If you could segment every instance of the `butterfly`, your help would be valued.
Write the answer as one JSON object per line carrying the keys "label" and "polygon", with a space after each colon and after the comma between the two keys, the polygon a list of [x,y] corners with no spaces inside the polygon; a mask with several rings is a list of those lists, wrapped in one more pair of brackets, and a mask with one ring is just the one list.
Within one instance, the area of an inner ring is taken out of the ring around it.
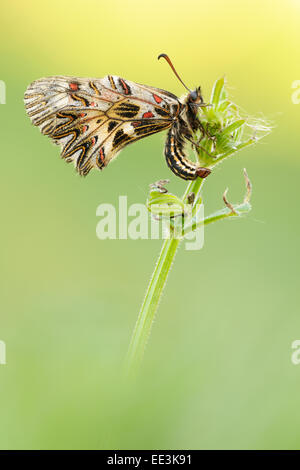
{"label": "butterfly", "polygon": [[27,113],[34,125],[61,147],[61,157],[67,162],[73,162],[80,175],[87,175],[93,168],[102,170],[127,145],[152,134],[168,129],[164,153],[169,168],[178,176],[186,180],[193,180],[198,177],[205,178],[212,171],[208,168],[202,168],[187,157],[184,148],[188,141],[196,145],[192,140],[193,133],[199,129],[204,131],[198,116],[198,107],[205,106],[199,87],[192,91],[187,88],[177,73],[167,54],[161,54],[158,58],[164,57],[179,80],[189,92],[185,98],[180,99],[170,92],[154,87],[138,84],[115,75],[108,75],[103,78],[82,78],[62,76],[56,76],[38,79],[29,85],[25,93],[24,100]]}

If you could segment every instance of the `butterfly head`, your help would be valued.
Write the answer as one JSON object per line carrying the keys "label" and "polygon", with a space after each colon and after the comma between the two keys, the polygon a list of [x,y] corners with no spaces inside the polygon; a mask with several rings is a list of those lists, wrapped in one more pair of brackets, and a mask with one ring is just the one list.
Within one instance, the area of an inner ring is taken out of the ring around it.
{"label": "butterfly head", "polygon": [[193,91],[190,91],[190,92],[187,98],[188,103],[195,104],[199,106],[204,105],[204,101],[201,93],[201,89],[202,88],[198,87]]}

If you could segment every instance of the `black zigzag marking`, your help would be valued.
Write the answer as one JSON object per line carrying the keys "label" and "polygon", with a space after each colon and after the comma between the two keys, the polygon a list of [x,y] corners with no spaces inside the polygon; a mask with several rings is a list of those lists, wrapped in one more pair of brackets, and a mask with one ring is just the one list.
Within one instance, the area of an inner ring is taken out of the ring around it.
{"label": "black zigzag marking", "polygon": [[118,124],[118,122],[116,121],[111,121],[113,120],[109,121],[108,126],[108,132],[111,132]]}
{"label": "black zigzag marking", "polygon": [[123,129],[121,129],[117,131],[114,137],[113,143],[113,147],[114,149],[119,146],[122,145],[123,145],[131,140],[131,137],[127,135],[129,134],[124,133]]}
{"label": "black zigzag marking", "polygon": [[116,106],[114,110],[117,115],[121,117],[124,117],[130,119],[134,118],[138,113],[140,109],[140,107],[132,103],[120,103],[120,104]]}
{"label": "black zigzag marking", "polygon": [[159,115],[166,118],[169,118],[169,112],[162,109],[163,108],[155,107],[155,112]]}
{"label": "black zigzag marking", "polygon": [[142,137],[147,135],[161,131],[166,128],[170,125],[165,123],[164,124],[160,124],[148,122],[145,125],[143,121],[141,121],[141,124],[137,126],[136,125],[135,123],[133,124],[135,129],[135,135]]}

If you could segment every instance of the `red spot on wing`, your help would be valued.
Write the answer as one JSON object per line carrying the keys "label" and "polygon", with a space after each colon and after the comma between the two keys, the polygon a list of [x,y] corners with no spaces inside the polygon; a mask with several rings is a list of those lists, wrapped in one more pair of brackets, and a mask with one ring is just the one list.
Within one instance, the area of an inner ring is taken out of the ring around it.
{"label": "red spot on wing", "polygon": [[162,102],[162,98],[155,94],[153,94],[153,97],[156,102],[157,104],[158,102],[158,104]]}
{"label": "red spot on wing", "polygon": [[132,124],[134,128],[135,126],[135,128],[140,126],[144,124],[143,123],[142,121],[133,121]]}
{"label": "red spot on wing", "polygon": [[125,80],[121,79],[120,80],[124,89],[126,95],[130,94],[129,93],[129,91],[127,85],[124,81]]}
{"label": "red spot on wing", "polygon": [[96,103],[95,102],[92,102],[91,101],[90,106],[95,107],[96,105]]}
{"label": "red spot on wing", "polygon": [[92,146],[95,145],[96,141],[95,137],[93,137],[92,140]]}
{"label": "red spot on wing", "polygon": [[80,113],[80,117],[85,117],[86,115],[86,113]]}
{"label": "red spot on wing", "polygon": [[71,82],[69,85],[69,88],[73,91],[77,91],[78,89],[78,84],[76,83]]}
{"label": "red spot on wing", "polygon": [[84,131],[82,132],[86,132],[86,131],[88,128],[89,127],[85,125],[85,127],[84,125],[82,130]]}
{"label": "red spot on wing", "polygon": [[104,150],[102,146],[99,151],[99,154],[101,161],[104,161],[105,156],[104,154]]}
{"label": "red spot on wing", "polygon": [[153,113],[149,111],[150,112],[145,112],[142,117],[145,118],[150,118],[154,117]]}

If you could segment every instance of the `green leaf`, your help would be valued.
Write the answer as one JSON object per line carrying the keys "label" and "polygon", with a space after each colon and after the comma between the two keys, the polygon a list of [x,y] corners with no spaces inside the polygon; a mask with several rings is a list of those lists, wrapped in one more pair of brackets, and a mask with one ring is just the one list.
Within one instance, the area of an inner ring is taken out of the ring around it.
{"label": "green leaf", "polygon": [[215,82],[212,93],[211,98],[211,104],[215,106],[217,109],[221,102],[222,101],[224,101],[226,96],[225,85],[225,77],[222,77]]}
{"label": "green leaf", "polygon": [[224,129],[223,130],[221,134],[223,136],[230,134],[231,134],[245,124],[246,120],[241,119],[239,120],[238,120],[229,125]]}

